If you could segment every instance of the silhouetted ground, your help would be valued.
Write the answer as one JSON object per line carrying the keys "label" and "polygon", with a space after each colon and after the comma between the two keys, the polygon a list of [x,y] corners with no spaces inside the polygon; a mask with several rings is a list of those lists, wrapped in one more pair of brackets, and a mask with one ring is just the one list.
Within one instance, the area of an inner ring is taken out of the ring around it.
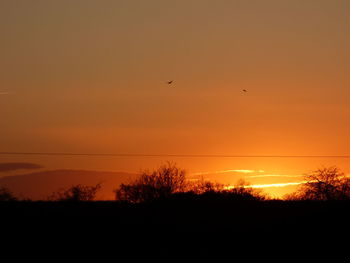
{"label": "silhouetted ground", "polygon": [[292,245],[294,253],[308,252],[311,246],[317,245],[321,252],[332,244],[341,246],[349,242],[350,202],[240,201],[209,199],[193,199],[179,198],[171,200],[159,201],[147,204],[125,204],[114,202],[9,202],[0,203],[2,234],[2,239],[9,244],[38,244],[38,249],[48,246],[54,247],[63,253],[71,249],[77,253],[77,246],[85,248],[81,253],[91,253],[97,246],[101,246],[108,250],[116,251],[129,257],[138,256],[161,255],[165,257],[170,253],[177,255],[184,253],[196,253],[200,256],[212,253],[242,253],[243,249],[254,251],[258,248],[264,248],[265,253],[274,253]]}

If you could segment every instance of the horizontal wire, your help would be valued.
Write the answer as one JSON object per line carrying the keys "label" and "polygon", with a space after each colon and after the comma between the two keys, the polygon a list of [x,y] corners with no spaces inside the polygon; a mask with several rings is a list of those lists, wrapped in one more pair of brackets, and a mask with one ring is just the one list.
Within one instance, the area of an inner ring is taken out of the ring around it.
{"label": "horizontal wire", "polygon": [[76,156],[97,157],[169,157],[190,158],[340,158],[350,158],[350,155],[231,155],[209,154],[150,154],[128,153],[78,153],[56,152],[0,152],[0,155],[30,155],[53,156],[72,156],[72,157]]}

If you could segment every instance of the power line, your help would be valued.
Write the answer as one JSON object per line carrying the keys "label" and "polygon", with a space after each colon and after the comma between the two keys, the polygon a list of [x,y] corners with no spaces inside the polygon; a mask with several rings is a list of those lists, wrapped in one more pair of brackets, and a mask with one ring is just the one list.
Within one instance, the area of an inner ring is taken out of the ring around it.
{"label": "power line", "polygon": [[73,156],[98,157],[167,157],[190,158],[336,158],[341,159],[350,158],[350,155],[232,155],[210,154],[151,154],[129,153],[78,153],[56,152],[0,152],[0,155],[17,155],[48,156],[68,156],[75,157]]}

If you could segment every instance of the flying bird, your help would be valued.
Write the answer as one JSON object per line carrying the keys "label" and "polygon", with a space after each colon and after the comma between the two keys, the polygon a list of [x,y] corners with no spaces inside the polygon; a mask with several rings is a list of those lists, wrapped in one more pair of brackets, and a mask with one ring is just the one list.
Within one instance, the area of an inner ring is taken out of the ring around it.
{"label": "flying bird", "polygon": [[173,83],[173,80],[169,81],[167,81],[168,86],[169,85]]}
{"label": "flying bird", "polygon": [[244,92],[247,92],[247,90],[245,89],[241,90]]}

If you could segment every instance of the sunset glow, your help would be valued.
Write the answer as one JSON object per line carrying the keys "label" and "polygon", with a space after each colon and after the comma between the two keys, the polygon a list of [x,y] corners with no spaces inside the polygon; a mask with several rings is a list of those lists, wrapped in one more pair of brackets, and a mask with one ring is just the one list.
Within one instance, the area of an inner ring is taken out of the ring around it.
{"label": "sunset glow", "polygon": [[[152,169],[169,160],[185,169],[189,178],[202,177],[215,182],[231,185],[242,179],[274,196],[281,197],[303,183],[303,175],[318,167],[335,165],[350,174],[350,142],[348,138],[350,130],[350,33],[350,2],[341,0],[297,1],[258,0],[240,1],[183,0],[177,1],[152,0],[148,1],[97,1],[75,0],[45,1],[5,0],[0,3],[1,60],[0,95],[0,152],[17,154],[0,154],[0,163],[30,163],[42,167],[35,170],[18,169],[0,172],[0,178],[59,170],[70,171],[117,172],[134,175],[143,170]],[[69,184],[71,179],[62,179],[62,184]],[[63,153],[55,156],[49,153]]]}
{"label": "sunset glow", "polygon": [[[200,172],[192,174],[193,175],[202,175],[215,174],[232,173],[241,173],[246,174],[255,173],[258,171],[252,170],[224,170],[220,171],[214,171],[204,172]],[[259,171],[257,172],[265,172],[261,170]]]}
{"label": "sunset glow", "polygon": [[306,183],[306,181],[302,181],[300,182],[281,183],[269,184],[252,185],[248,187],[257,188],[263,188],[263,189],[267,188],[276,187],[280,187],[293,186],[300,185]]}

